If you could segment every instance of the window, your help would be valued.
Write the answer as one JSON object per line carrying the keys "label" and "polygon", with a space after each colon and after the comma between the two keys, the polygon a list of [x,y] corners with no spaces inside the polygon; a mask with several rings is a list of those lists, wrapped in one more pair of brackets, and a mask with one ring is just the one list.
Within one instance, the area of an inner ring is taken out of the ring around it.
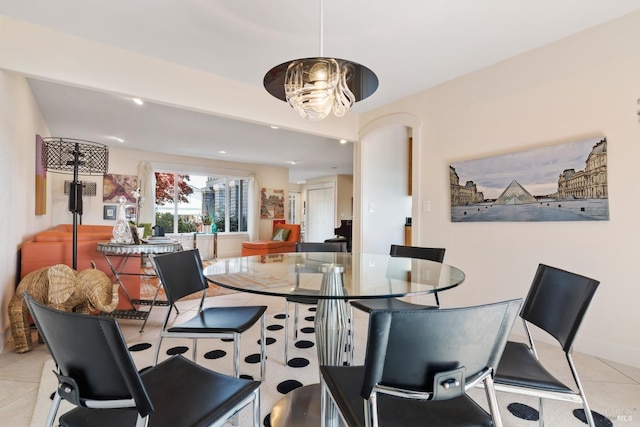
{"label": "window", "polygon": [[155,211],[156,219],[156,224],[162,226],[166,233],[210,232],[214,229],[218,232],[247,232],[248,180],[231,177],[210,176],[199,174],[182,174],[171,172],[156,172],[156,207]]}

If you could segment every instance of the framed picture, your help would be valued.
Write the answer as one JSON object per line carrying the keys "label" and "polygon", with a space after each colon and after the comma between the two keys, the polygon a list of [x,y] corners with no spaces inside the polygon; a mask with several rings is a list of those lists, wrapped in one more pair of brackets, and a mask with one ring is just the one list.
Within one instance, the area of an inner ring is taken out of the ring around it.
{"label": "framed picture", "polygon": [[536,221],[607,221],[609,217],[607,163],[607,140],[603,137],[597,137],[496,156],[471,160],[450,164],[449,168],[451,196],[451,222]]}
{"label": "framed picture", "polygon": [[35,215],[46,215],[46,171],[43,166],[42,158],[43,154],[43,140],[40,135],[36,135],[36,165],[35,170],[36,174],[35,193]]}
{"label": "framed picture", "polygon": [[103,181],[103,202],[111,202],[118,203],[121,196],[125,196],[126,202],[124,203],[136,203],[136,198],[132,195],[138,186],[138,176],[133,175],[104,174]]}
{"label": "framed picture", "polygon": [[284,219],[284,190],[280,189],[273,189],[261,188],[261,211],[260,215],[262,219]]}
{"label": "framed picture", "polygon": [[108,220],[115,220],[116,218],[116,212],[117,206],[115,205],[104,205],[103,212],[103,219]]}
{"label": "framed picture", "polygon": [[125,217],[127,221],[136,223],[136,213],[137,215],[136,207],[131,205],[125,207]]}

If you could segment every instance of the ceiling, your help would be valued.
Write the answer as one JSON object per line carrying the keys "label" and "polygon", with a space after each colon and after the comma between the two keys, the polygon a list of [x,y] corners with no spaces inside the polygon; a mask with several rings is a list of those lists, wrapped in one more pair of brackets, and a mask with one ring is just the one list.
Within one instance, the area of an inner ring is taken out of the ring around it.
{"label": "ceiling", "polygon": [[[323,55],[354,60],[373,70],[379,78],[379,90],[353,107],[355,113],[365,112],[508,58],[640,9],[640,0],[540,0],[527,2],[508,0],[396,0],[392,2],[373,0],[324,0]],[[256,86],[261,88],[264,74],[272,67],[288,60],[320,55],[320,0],[273,0],[269,1],[209,0],[114,0],[95,2],[83,0],[0,0],[0,14],[13,18]],[[112,145],[121,144],[108,137],[122,137],[124,148],[216,159],[290,167],[290,182],[299,182],[319,176],[352,173],[352,143],[341,144],[334,140],[151,103],[140,106],[133,105],[129,97],[30,79],[30,84],[52,135],[85,139]]]}

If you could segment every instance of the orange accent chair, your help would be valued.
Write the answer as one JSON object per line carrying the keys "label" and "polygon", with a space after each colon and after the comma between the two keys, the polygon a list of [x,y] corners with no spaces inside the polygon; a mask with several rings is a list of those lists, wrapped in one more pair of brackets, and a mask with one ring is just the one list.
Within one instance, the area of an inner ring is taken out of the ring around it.
{"label": "orange accent chair", "polygon": [[301,231],[300,224],[276,224],[274,228],[274,235],[278,233],[278,229],[290,230],[286,240],[260,240],[243,242],[242,247],[242,256],[260,255],[280,253],[291,252],[295,252],[295,243],[301,241]]}
{"label": "orange accent chair", "polygon": [[[21,248],[20,273],[20,280],[29,273],[40,268],[61,264],[72,266],[72,224],[61,224],[53,228],[38,233],[30,240],[23,242]],[[115,278],[105,258],[97,249],[97,243],[101,242],[110,241],[113,236],[113,226],[105,225],[78,225],[77,242],[77,270],[80,271],[91,268],[92,261],[96,264],[96,268],[104,272],[114,284]],[[128,261],[120,278],[132,299],[140,299],[140,281],[141,265],[140,258],[131,257]],[[120,288],[119,303],[117,309],[122,310],[132,309],[134,307],[128,301],[122,290]],[[124,257],[111,257],[111,261],[117,269]]]}

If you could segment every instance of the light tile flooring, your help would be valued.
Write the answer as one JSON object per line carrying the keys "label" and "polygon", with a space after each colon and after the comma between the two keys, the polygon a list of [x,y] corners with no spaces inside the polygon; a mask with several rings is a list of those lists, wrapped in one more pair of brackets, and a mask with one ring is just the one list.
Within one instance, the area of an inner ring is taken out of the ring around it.
{"label": "light tile flooring", "polygon": [[[640,426],[640,369],[627,366],[579,353],[574,353],[574,359],[588,396],[592,409],[611,419],[614,426]],[[35,404],[44,362],[50,358],[44,345],[37,343],[34,332],[34,350],[24,354],[16,354],[13,350],[12,343],[8,345],[0,356],[0,426],[28,427]],[[563,362],[563,356],[550,346],[542,344],[539,349],[544,360],[557,361],[558,367],[551,366],[551,371],[562,379],[570,379],[569,373],[558,368]],[[155,307],[144,333],[149,341],[155,340],[150,336],[156,334],[165,312],[162,307]],[[140,338],[139,329],[141,325],[140,321],[127,320],[120,322],[126,340]],[[366,318],[360,317],[356,322],[357,333],[363,333],[366,326]],[[536,422],[527,422],[528,425],[537,426]],[[504,417],[505,427],[510,425]],[[238,299],[237,294],[230,298]],[[555,424],[548,422],[551,427]]]}

